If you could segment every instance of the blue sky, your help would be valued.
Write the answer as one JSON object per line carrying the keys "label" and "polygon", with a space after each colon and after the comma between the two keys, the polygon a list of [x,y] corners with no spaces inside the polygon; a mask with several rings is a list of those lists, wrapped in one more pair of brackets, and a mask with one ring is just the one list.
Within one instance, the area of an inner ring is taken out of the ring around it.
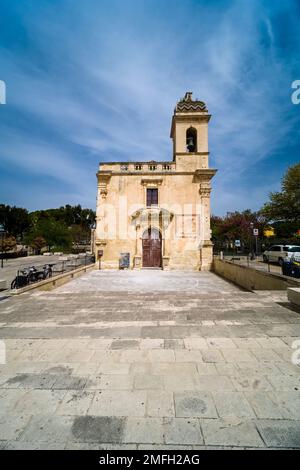
{"label": "blue sky", "polygon": [[279,189],[281,176],[289,166],[299,161],[300,143],[300,107],[291,103],[291,83],[300,77],[300,2],[296,0],[92,0],[1,0],[0,15],[0,79],[7,83],[7,105],[0,105],[0,202],[26,207],[31,210],[54,207],[70,203],[95,208],[96,174],[99,161],[171,160],[170,122],[175,104],[186,91],[194,91],[194,96],[206,102],[212,117],[210,124],[210,166],[219,169],[213,185],[212,204],[213,213],[221,215],[231,210],[258,209],[267,198],[269,192]]}

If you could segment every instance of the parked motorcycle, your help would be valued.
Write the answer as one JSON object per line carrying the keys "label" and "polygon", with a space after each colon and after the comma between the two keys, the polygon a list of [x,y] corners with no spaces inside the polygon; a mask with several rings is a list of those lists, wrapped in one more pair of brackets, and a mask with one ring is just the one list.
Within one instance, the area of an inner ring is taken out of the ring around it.
{"label": "parked motorcycle", "polygon": [[14,289],[23,287],[27,285],[28,285],[28,271],[26,270],[21,270],[19,271],[18,271],[17,275],[11,284],[11,289]]}
{"label": "parked motorcycle", "polygon": [[46,279],[52,277],[53,271],[52,266],[53,268],[54,264],[47,264],[43,266],[43,279]]}
{"label": "parked motorcycle", "polygon": [[11,289],[21,288],[32,283],[40,281],[52,277],[54,264],[45,264],[42,270],[38,270],[35,266],[31,266],[28,268],[18,271],[17,275],[11,284]]}

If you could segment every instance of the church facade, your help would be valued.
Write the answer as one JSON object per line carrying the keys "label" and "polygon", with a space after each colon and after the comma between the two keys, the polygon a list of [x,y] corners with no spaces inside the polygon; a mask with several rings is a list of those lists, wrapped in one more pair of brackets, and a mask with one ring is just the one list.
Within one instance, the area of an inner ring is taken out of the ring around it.
{"label": "church facade", "polygon": [[204,102],[193,99],[191,91],[187,93],[176,105],[172,119],[170,136],[173,141],[173,159],[169,161],[116,162],[100,163],[97,178],[98,183],[95,240],[95,251],[97,259],[101,258],[101,267],[110,269],[119,268],[120,264],[133,269],[150,268],[196,270],[209,270],[212,262],[212,248],[210,222],[210,203],[211,181],[217,170],[209,168],[208,132],[208,124],[211,117]]}

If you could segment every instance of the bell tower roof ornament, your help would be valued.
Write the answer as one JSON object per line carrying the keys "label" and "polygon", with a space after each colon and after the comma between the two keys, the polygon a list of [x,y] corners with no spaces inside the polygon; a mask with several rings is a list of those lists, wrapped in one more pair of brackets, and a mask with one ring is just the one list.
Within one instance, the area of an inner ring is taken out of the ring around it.
{"label": "bell tower roof ornament", "polygon": [[175,108],[175,112],[202,112],[207,113],[208,111],[206,105],[203,101],[199,101],[198,99],[194,100],[193,99],[192,95],[193,93],[189,91],[190,92],[186,92],[184,97],[178,102]]}
{"label": "bell tower roof ornament", "polygon": [[186,92],[184,97],[183,100],[184,101],[192,101],[192,93],[194,92]]}

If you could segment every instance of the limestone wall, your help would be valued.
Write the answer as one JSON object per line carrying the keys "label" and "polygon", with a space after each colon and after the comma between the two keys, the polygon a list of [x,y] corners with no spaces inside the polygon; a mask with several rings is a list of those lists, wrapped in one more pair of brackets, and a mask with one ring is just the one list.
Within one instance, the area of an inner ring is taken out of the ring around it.
{"label": "limestone wall", "polygon": [[[205,241],[210,241],[210,217],[209,196],[201,199],[198,180],[196,182],[193,174],[176,173],[168,174],[157,173],[152,175],[139,174],[125,174],[114,172],[107,181],[104,192],[101,182],[101,173],[99,177],[97,213],[97,225],[95,241],[96,245],[96,254],[99,249],[103,250],[102,264],[104,268],[117,268],[121,252],[130,252],[131,267],[139,267],[134,265],[134,257],[142,257],[142,238],[143,232],[150,225],[147,221],[134,218],[134,214],[147,206],[146,195],[148,187],[158,187],[158,209],[165,209],[169,215],[162,221],[152,216],[151,225],[158,228],[162,235],[162,246],[163,268],[168,269],[209,269],[211,262],[211,247],[204,247],[202,257],[200,251]],[[179,233],[182,226],[184,234]]]}
{"label": "limestone wall", "polygon": [[251,291],[256,290],[285,290],[289,287],[300,287],[300,281],[294,278],[278,274],[270,273],[250,268],[227,261],[221,260],[215,257],[213,261],[213,271],[217,274],[226,279],[227,279],[244,288]]}

